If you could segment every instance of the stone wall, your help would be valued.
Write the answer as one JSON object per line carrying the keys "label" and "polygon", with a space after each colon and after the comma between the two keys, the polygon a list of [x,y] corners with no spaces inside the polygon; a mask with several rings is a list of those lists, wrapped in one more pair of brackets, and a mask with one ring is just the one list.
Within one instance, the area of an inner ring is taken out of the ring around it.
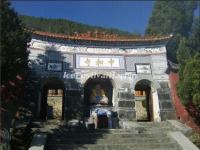
{"label": "stone wall", "polygon": [[177,118],[175,116],[175,112],[171,97],[170,89],[168,85],[170,83],[166,82],[160,82],[160,89],[157,90],[158,94],[159,101],[160,111],[161,120],[173,119]]}
{"label": "stone wall", "polygon": [[127,120],[131,121],[132,120],[136,120],[135,104],[134,97],[133,93],[130,91],[122,91],[124,90],[118,92],[118,107],[117,105],[118,111],[118,115],[120,120]]}

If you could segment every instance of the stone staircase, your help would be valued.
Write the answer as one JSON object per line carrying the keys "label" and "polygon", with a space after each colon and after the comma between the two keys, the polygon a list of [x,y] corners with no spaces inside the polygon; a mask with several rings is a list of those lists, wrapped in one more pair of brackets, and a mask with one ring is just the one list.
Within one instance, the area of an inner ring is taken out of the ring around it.
{"label": "stone staircase", "polygon": [[59,126],[58,128],[53,128],[49,130],[47,139],[46,150],[87,150],[85,149],[94,150],[182,150],[178,143],[168,135],[168,131],[177,131],[177,128],[171,126],[169,122],[162,122],[158,123],[150,122],[128,122],[124,124],[125,129],[99,129],[95,130],[81,129],[70,129],[63,126]]}

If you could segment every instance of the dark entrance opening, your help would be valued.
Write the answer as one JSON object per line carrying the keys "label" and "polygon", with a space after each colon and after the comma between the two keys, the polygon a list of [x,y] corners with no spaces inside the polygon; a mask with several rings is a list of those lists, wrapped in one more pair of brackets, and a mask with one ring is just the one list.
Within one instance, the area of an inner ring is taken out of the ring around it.
{"label": "dark entrance opening", "polygon": [[65,89],[64,82],[61,80],[57,78],[53,77],[49,78],[48,78],[46,82],[44,84],[42,88],[41,95],[40,115],[40,117],[42,120],[51,119],[64,119],[64,105],[65,93]]}
{"label": "dark entrance opening", "polygon": [[137,83],[135,87],[135,101],[136,115],[137,121],[151,121],[152,119],[152,105],[151,88],[151,82],[148,80],[141,80],[138,82]]}

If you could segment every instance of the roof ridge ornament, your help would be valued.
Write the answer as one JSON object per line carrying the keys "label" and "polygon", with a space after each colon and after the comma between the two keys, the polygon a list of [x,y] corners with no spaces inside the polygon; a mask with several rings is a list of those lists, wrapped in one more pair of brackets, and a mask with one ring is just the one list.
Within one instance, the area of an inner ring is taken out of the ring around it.
{"label": "roof ridge ornament", "polygon": [[52,38],[60,39],[65,40],[77,40],[83,41],[106,42],[146,42],[163,41],[167,41],[171,39],[173,35],[173,34],[168,35],[164,36],[152,36],[134,37],[127,37],[112,35],[111,37],[105,36],[100,36],[98,35],[94,37],[90,36],[73,36],[61,34],[47,32],[39,31],[32,31],[33,34],[36,35]]}

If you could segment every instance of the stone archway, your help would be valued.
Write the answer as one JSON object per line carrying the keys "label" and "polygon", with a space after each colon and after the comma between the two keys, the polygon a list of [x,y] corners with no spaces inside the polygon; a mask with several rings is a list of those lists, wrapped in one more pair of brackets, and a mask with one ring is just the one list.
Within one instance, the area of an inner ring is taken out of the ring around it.
{"label": "stone archway", "polygon": [[65,87],[64,82],[60,79],[56,77],[51,77],[47,79],[46,79],[43,84],[41,89],[41,93],[40,110],[40,119],[44,120],[49,119],[64,119],[64,109],[65,91]]}
{"label": "stone archway", "polygon": [[145,75],[137,75],[133,81],[133,83],[131,85],[131,89],[134,89],[136,84],[137,83],[141,80],[149,80],[151,83],[152,90],[156,90],[160,88],[160,84],[151,77],[153,76]]}
{"label": "stone archway", "polygon": [[139,121],[160,121],[160,116],[159,111],[160,113],[159,104],[159,103],[157,91],[155,84],[151,81],[147,79],[142,79],[138,81],[137,81],[135,85],[135,103],[136,115],[136,119]]}
{"label": "stone archway", "polygon": [[151,82],[148,80],[141,80],[137,82],[135,86],[135,103],[136,115],[136,119],[139,121],[151,121],[152,112],[152,108],[151,93]]}

